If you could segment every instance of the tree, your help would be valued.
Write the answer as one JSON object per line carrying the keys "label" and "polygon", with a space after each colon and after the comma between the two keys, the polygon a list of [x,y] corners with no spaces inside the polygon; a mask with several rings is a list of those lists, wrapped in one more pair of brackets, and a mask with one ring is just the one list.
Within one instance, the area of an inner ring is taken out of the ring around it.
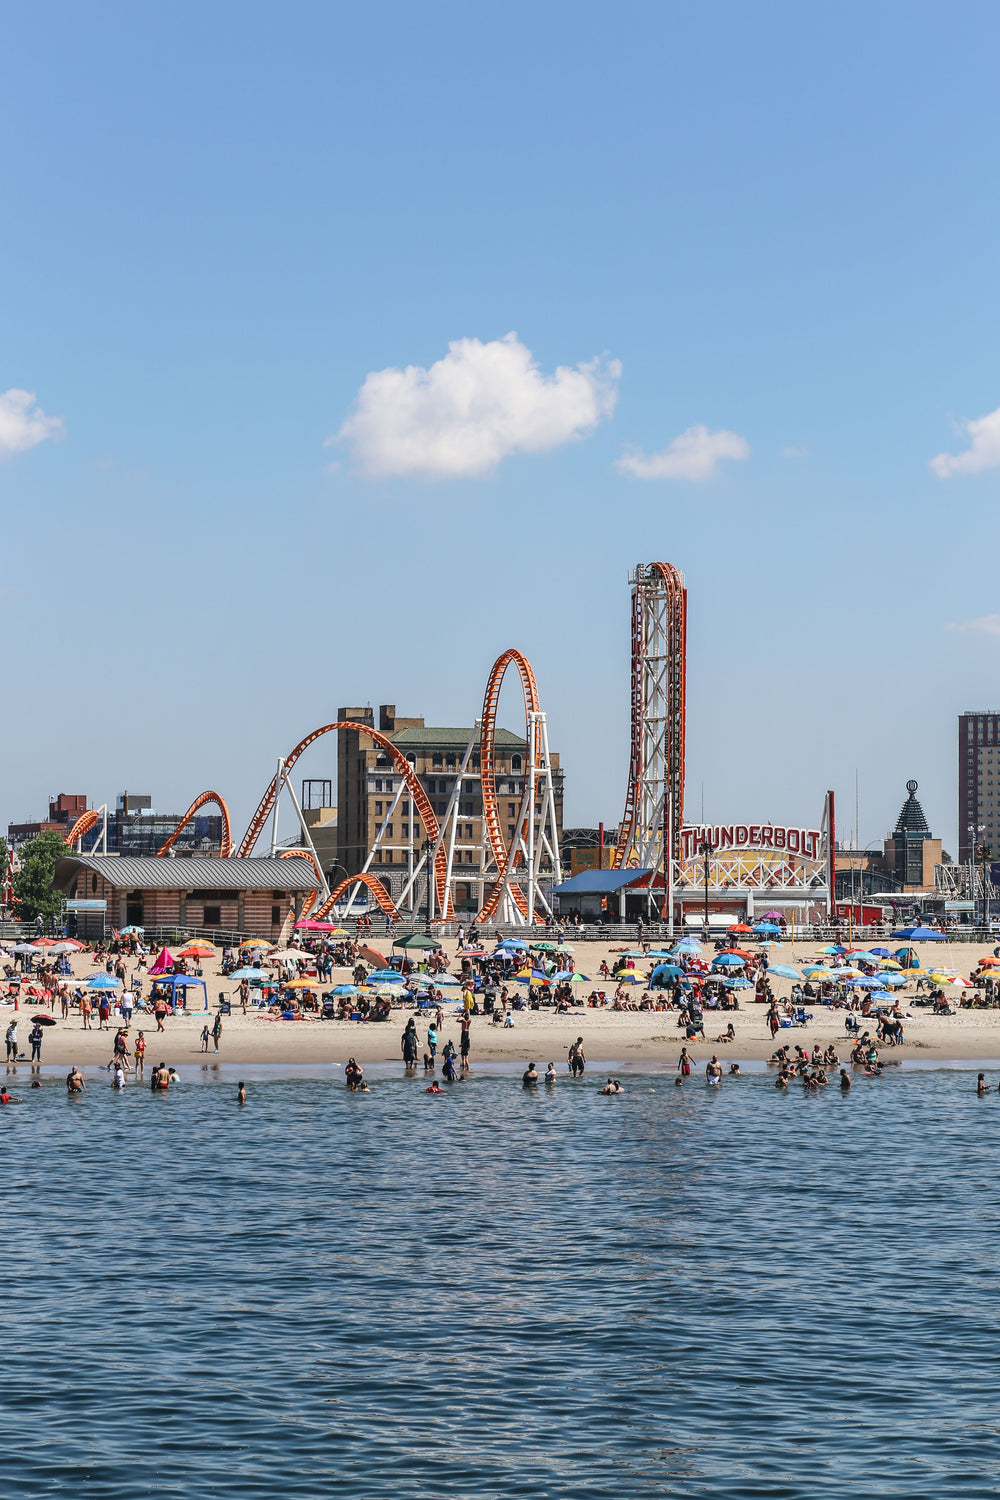
{"label": "tree", "polygon": [[7,874],[10,859],[9,850],[9,846],[6,838],[0,837],[0,886],[2,886]]}
{"label": "tree", "polygon": [[30,921],[40,916],[47,922],[62,913],[63,893],[55,887],[55,866],[58,859],[66,856],[69,851],[62,836],[53,829],[42,833],[23,847],[19,859],[20,867],[13,877],[13,889],[19,917],[22,921]]}

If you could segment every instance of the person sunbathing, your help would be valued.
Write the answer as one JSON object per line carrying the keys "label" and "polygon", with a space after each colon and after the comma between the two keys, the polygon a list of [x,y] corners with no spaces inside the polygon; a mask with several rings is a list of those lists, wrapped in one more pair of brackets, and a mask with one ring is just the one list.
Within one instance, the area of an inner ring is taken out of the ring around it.
{"label": "person sunbathing", "polygon": [[735,1031],[732,1022],[730,1022],[726,1032],[718,1036],[714,1039],[716,1043],[727,1043],[735,1040]]}

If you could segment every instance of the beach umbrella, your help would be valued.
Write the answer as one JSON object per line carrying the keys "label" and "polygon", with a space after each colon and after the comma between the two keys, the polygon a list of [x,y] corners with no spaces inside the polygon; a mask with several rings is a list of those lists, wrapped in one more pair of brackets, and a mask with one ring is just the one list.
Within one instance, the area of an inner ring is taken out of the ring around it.
{"label": "beach umbrella", "polygon": [[440,940],[426,937],[423,933],[413,933],[405,938],[398,940],[394,940],[392,946],[407,949],[419,949],[428,951],[440,949],[441,945]]}
{"label": "beach umbrella", "polygon": [[387,961],[383,955],[368,945],[362,945],[359,949],[359,958],[363,959],[367,962],[381,968],[387,967]]}
{"label": "beach umbrella", "polygon": [[946,935],[938,930],[918,926],[914,927],[899,929],[892,932],[890,936],[894,938],[903,938],[913,941],[946,941]]}
{"label": "beach umbrella", "polygon": [[309,931],[321,931],[329,933],[333,931],[333,924],[306,918],[298,920],[294,925],[294,928]]}
{"label": "beach umbrella", "polygon": [[782,929],[776,924],[768,922],[761,922],[754,925],[752,931],[757,932],[777,933]]}
{"label": "beach umbrella", "polygon": [[234,971],[226,977],[231,980],[241,981],[245,979],[258,983],[272,983],[270,976],[258,968],[244,966]]}
{"label": "beach umbrella", "polygon": [[631,958],[644,958],[648,955],[642,950],[638,949],[632,949],[630,950],[624,950],[616,956],[618,959]]}
{"label": "beach umbrella", "polygon": [[527,951],[529,945],[521,939],[505,939],[497,944],[497,951],[509,951],[520,950]]}
{"label": "beach umbrella", "polygon": [[664,980],[671,981],[684,977],[684,971],[680,966],[667,963],[663,963],[654,967],[650,976],[650,984],[656,984]]}
{"label": "beach umbrella", "polygon": [[575,983],[582,982],[591,982],[590,978],[584,974],[574,971],[571,976],[571,982]]}
{"label": "beach umbrella", "polygon": [[315,989],[319,988],[318,982],[314,979],[302,978],[294,978],[281,983],[280,988]]}
{"label": "beach umbrella", "polygon": [[767,921],[773,921],[783,923],[785,919],[783,913],[774,910],[762,913],[762,920]]}
{"label": "beach umbrella", "polygon": [[727,953],[719,956],[713,963],[713,968],[728,967],[743,967],[745,964],[745,959],[733,953]]}
{"label": "beach umbrella", "polygon": [[32,945],[35,949],[52,947],[56,944],[57,939],[50,937],[40,937],[33,941]]}
{"label": "beach umbrella", "polygon": [[890,958],[880,959],[879,967],[880,971],[899,971],[902,965]]}
{"label": "beach umbrella", "polygon": [[990,956],[979,960],[979,967],[982,968],[1000,966],[1000,958]]}
{"label": "beach umbrella", "polygon": [[799,980],[802,976],[793,966],[784,964],[779,964],[770,966],[767,972],[769,976],[773,975],[775,976]]}
{"label": "beach umbrella", "polygon": [[358,987],[352,984],[345,984],[334,987],[330,992],[332,996],[353,996],[361,992]]}
{"label": "beach umbrella", "polygon": [[461,984],[461,980],[448,974],[440,974],[432,977],[430,981],[435,987],[459,987]]}
{"label": "beach umbrella", "polygon": [[368,983],[388,982],[386,983],[399,982],[401,976],[398,970],[388,968],[371,972],[367,977]]}
{"label": "beach umbrella", "polygon": [[145,930],[143,926],[132,924],[120,929],[120,935],[125,936],[133,933],[138,934],[144,933]]}
{"label": "beach umbrella", "polygon": [[551,976],[554,981],[559,982],[564,982],[572,979],[572,970],[563,969],[558,971]]}
{"label": "beach umbrella", "polygon": [[60,946],[65,949],[73,951],[83,951],[86,945],[72,938],[66,938],[61,941]]}
{"label": "beach umbrella", "polygon": [[840,945],[834,944],[829,946],[819,951],[826,955],[835,955],[842,954],[846,951],[844,947]]}
{"label": "beach umbrella", "polygon": [[844,965],[833,970],[834,976],[838,978],[859,978],[863,977],[862,972],[856,968]]}
{"label": "beach umbrella", "polygon": [[870,998],[872,1001],[878,1000],[878,1001],[891,999],[892,997],[888,991],[883,989],[879,989],[871,991]]}
{"label": "beach umbrella", "polygon": [[465,957],[474,958],[487,956],[486,950],[466,947],[458,950],[457,957]]}
{"label": "beach umbrella", "polygon": [[879,981],[883,986],[893,988],[904,987],[908,982],[905,976],[900,974],[888,973],[879,974]]}
{"label": "beach umbrella", "polygon": [[540,941],[528,945],[534,951],[539,951],[554,952],[559,950],[556,944],[548,941]]}
{"label": "beach umbrella", "polygon": [[806,979],[832,980],[834,977],[834,972],[825,966],[805,967],[804,974]]}
{"label": "beach umbrella", "polygon": [[751,959],[755,955],[745,950],[741,950],[737,948],[723,949],[718,956],[719,957],[734,955],[745,960]]}
{"label": "beach umbrella", "polygon": [[617,984],[640,985],[645,985],[646,980],[639,976],[636,976],[632,971],[615,977]]}
{"label": "beach umbrella", "polygon": [[730,989],[745,989],[754,987],[753,982],[745,977],[739,976],[731,978],[723,978],[720,982]]}
{"label": "beach umbrella", "polygon": [[740,932],[747,933],[753,931],[753,928],[746,924],[741,923],[730,926],[727,930],[729,932]]}
{"label": "beach umbrella", "polygon": [[873,948],[869,951],[878,956],[887,958],[891,957],[891,950],[879,947],[877,948]]}
{"label": "beach umbrella", "polygon": [[91,977],[86,983],[85,988],[93,990],[109,990],[118,988],[121,982],[113,975],[105,973],[100,973]]}
{"label": "beach umbrella", "polygon": [[39,956],[38,950],[30,944],[16,944],[12,950],[14,954],[37,957]]}
{"label": "beach umbrella", "polygon": [[216,955],[217,951],[214,945],[203,941],[198,940],[188,944],[185,948],[179,950],[178,956],[187,958],[208,957]]}
{"label": "beach umbrella", "polygon": [[273,948],[272,942],[257,938],[242,941],[238,944],[242,948]]}

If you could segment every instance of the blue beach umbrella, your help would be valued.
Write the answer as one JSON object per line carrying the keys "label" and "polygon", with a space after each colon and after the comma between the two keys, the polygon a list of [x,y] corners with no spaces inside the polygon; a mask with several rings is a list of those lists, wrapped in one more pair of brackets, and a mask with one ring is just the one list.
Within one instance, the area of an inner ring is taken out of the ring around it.
{"label": "blue beach umbrella", "polygon": [[842,945],[832,944],[820,950],[822,954],[831,955],[843,954],[846,950]]}
{"label": "blue beach umbrella", "polygon": [[893,954],[888,949],[879,947],[871,949],[870,951],[877,956],[891,958]]}
{"label": "blue beach umbrella", "polygon": [[770,965],[768,969],[767,974],[781,977],[799,980],[802,976],[793,966],[784,964]]}
{"label": "blue beach umbrella", "polygon": [[880,976],[880,981],[883,987],[899,988],[904,986],[909,982],[903,974],[895,974],[885,973]]}
{"label": "blue beach umbrella", "polygon": [[778,933],[782,930],[777,924],[768,922],[761,922],[753,926],[753,932]]}
{"label": "blue beach umbrella", "polygon": [[368,983],[397,983],[401,982],[402,977],[399,971],[394,969],[384,969],[371,972],[367,977]]}
{"label": "blue beach umbrella", "polygon": [[665,980],[670,981],[684,977],[684,971],[680,966],[667,963],[661,963],[654,968],[650,976],[650,983],[655,984]]}
{"label": "blue beach umbrella", "polygon": [[528,945],[524,940],[509,938],[501,941],[497,946],[500,950],[507,949],[516,949],[527,950]]}
{"label": "blue beach umbrella", "polygon": [[918,926],[905,929],[899,929],[892,932],[890,937],[906,939],[913,941],[946,941],[946,935],[938,930]]}
{"label": "blue beach umbrella", "polygon": [[232,980],[241,980],[246,979],[251,982],[262,983],[272,983],[270,976],[261,969],[247,966],[239,968],[226,977]]}
{"label": "blue beach umbrella", "polygon": [[745,960],[734,955],[727,954],[719,957],[713,963],[713,969],[724,967],[745,967]]}
{"label": "blue beach umbrella", "polygon": [[360,993],[359,988],[352,984],[345,984],[334,987],[330,993],[334,996],[354,996]]}
{"label": "blue beach umbrella", "polygon": [[745,989],[754,987],[752,981],[741,976],[730,978],[725,978],[720,981],[729,989]]}
{"label": "blue beach umbrella", "polygon": [[87,983],[85,987],[92,990],[109,990],[118,988],[121,982],[114,976],[105,973],[101,973],[92,977]]}

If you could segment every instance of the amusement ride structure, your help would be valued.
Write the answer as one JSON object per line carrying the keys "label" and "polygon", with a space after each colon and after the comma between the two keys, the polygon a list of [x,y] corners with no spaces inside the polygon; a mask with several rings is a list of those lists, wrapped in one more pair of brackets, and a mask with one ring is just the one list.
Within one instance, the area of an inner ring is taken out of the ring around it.
{"label": "amusement ride structure", "polygon": [[[548,892],[562,880],[555,793],[546,724],[531,663],[514,647],[498,657],[489,674],[481,714],[461,756],[447,808],[439,818],[412,763],[390,736],[355,720],[337,721],[316,728],[281,758],[238,847],[234,852],[229,809],[217,791],[202,792],[157,853],[168,858],[181,831],[207,802],[217,804],[222,816],[221,856],[250,857],[270,820],[270,854],[309,858],[316,872],[316,886],[304,908],[316,920],[334,911],[347,916],[363,888],[387,916],[411,919],[423,908],[430,923],[456,917],[455,884],[468,884],[469,868],[454,869],[461,789],[467,778],[480,781],[482,801],[478,870],[481,905],[476,921],[526,927],[551,915]],[[684,827],[687,593],[682,574],[670,563],[637,564],[630,574],[631,615],[630,746],[626,800],[613,858],[614,868],[645,872],[649,906],[670,921],[685,908],[684,896],[700,884],[721,896],[757,891],[830,900],[833,887],[833,793],[828,793],[821,831],[758,825]],[[290,778],[299,757],[322,736],[346,729],[369,739],[399,778],[361,870],[330,888]],[[527,755],[517,816],[504,827],[501,821],[496,770],[497,711],[503,681],[513,667],[522,688]],[[419,846],[414,843],[411,820],[404,882],[395,899],[372,869],[401,799],[408,795],[426,836]],[[292,850],[278,844],[279,804],[283,791],[292,802],[303,845]],[[72,847],[103,820],[105,853],[107,810],[86,811],[66,836]],[[478,746],[479,768],[472,761]]]}

